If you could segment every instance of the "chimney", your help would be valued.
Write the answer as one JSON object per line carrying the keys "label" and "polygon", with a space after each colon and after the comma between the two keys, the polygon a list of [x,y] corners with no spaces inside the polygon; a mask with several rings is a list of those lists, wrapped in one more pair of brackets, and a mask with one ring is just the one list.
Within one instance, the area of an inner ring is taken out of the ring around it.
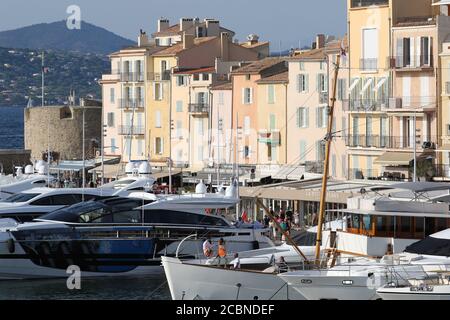
{"label": "chimney", "polygon": [[195,23],[193,18],[181,18],[180,21],[180,31],[184,31],[192,27],[193,27],[194,23]]}
{"label": "chimney", "polygon": [[141,28],[140,34],[138,38],[138,46],[140,47],[144,46],[149,45],[149,39],[147,34]]}
{"label": "chimney", "polygon": [[158,20],[158,26],[157,31],[160,32],[167,30],[170,26],[170,21],[168,19],[162,18]]}
{"label": "chimney", "polygon": [[220,38],[221,44],[220,42],[221,48],[221,55],[222,61],[228,61],[229,59],[229,44],[231,40],[229,34],[225,32],[223,32],[220,34]]}
{"label": "chimney", "polygon": [[317,49],[321,49],[325,47],[325,42],[326,38],[324,34],[318,34],[316,37],[316,47]]}
{"label": "chimney", "polygon": [[194,35],[188,34],[185,31],[183,34],[183,49],[188,49],[193,47],[194,45],[194,41],[195,37]]}
{"label": "chimney", "polygon": [[218,20],[214,19],[205,19],[205,21],[207,32],[207,36],[210,37],[216,37],[220,35],[220,23]]}

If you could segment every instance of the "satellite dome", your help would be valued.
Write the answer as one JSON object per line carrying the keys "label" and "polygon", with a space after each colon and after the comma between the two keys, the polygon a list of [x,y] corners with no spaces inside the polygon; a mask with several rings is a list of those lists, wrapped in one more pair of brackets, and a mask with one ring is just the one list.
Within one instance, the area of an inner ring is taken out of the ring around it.
{"label": "satellite dome", "polygon": [[42,175],[46,175],[48,172],[48,166],[44,161],[44,164],[43,164],[38,167],[37,168],[38,174]]}
{"label": "satellite dome", "polygon": [[29,175],[34,173],[34,169],[32,165],[27,165],[25,168],[25,174]]}
{"label": "satellite dome", "polygon": [[150,164],[146,161],[143,161],[139,166],[139,174],[151,174],[152,172],[151,173],[151,168]]}
{"label": "satellite dome", "polygon": [[227,188],[225,193],[225,197],[230,198],[238,198],[237,183],[235,179],[232,184]]}
{"label": "satellite dome", "polygon": [[224,196],[225,194],[225,189],[223,185],[220,185],[218,189],[217,190],[217,194],[222,195]]}
{"label": "satellite dome", "polygon": [[16,175],[19,176],[23,175],[23,168],[21,167],[16,167]]}
{"label": "satellite dome", "polygon": [[135,167],[133,163],[127,163],[126,167],[125,165],[125,170],[126,174],[132,174],[135,169]]}
{"label": "satellite dome", "polygon": [[195,190],[196,194],[206,194],[207,192],[207,188],[202,179],[199,184],[196,185],[196,189]]}

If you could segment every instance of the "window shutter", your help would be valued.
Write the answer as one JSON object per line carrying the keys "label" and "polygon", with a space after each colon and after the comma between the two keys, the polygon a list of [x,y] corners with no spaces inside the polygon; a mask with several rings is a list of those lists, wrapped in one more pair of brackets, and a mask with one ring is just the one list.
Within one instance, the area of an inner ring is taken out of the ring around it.
{"label": "window shutter", "polygon": [[250,88],[249,91],[250,95],[249,99],[249,103],[252,104],[253,102],[253,88]]}
{"label": "window shutter", "polygon": [[318,108],[315,109],[316,113],[316,127],[319,128],[321,127],[320,120],[320,109]]}
{"label": "window shutter", "polygon": [[410,64],[411,66],[415,66],[415,62],[414,47],[414,42],[415,44],[414,38],[409,38],[410,42],[410,49],[409,54],[410,52]]}
{"label": "window shutter", "polygon": [[307,73],[304,78],[305,80],[305,92],[308,92],[309,90],[309,76]]}
{"label": "window shutter", "polygon": [[403,46],[404,40],[400,38],[401,39],[397,39],[397,51],[396,64],[395,66],[397,67],[404,66],[404,55]]}
{"label": "window shutter", "polygon": [[304,110],[305,114],[305,127],[308,128],[309,126],[309,112],[310,112],[309,108],[305,108]]}
{"label": "window shutter", "polygon": [[297,92],[301,92],[301,80],[302,76],[300,75],[301,74],[297,75]]}
{"label": "window shutter", "polygon": [[300,119],[300,115],[301,109],[299,108],[297,108],[297,128],[300,128],[300,122],[301,124]]}
{"label": "window shutter", "polygon": [[316,91],[319,92],[320,92],[320,75],[316,75]]}
{"label": "window shutter", "polygon": [[243,88],[242,91],[242,104],[246,104],[246,88]]}

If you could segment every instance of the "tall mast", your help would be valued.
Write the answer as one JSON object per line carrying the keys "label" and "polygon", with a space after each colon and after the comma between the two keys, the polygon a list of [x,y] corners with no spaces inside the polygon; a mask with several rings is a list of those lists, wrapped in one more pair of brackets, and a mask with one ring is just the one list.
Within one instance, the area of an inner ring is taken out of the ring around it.
{"label": "tall mast", "polygon": [[41,105],[43,108],[45,103],[44,98],[44,87],[45,81],[44,62],[44,52],[43,50],[41,57],[41,72],[42,78],[41,76],[42,81],[41,88],[42,92],[41,90],[42,97],[41,101]]}
{"label": "tall mast", "polygon": [[327,134],[325,139],[326,143],[325,152],[324,169],[322,181],[322,186],[320,204],[320,211],[318,219],[317,235],[315,255],[315,260],[318,265],[320,261],[320,252],[322,241],[322,231],[324,220],[326,204],[326,194],[328,181],[329,165],[329,161],[332,138],[333,132],[333,123],[334,111],[336,100],[337,83],[340,65],[340,60],[341,56],[338,53],[335,67],[333,87],[333,96],[331,99],[331,104],[329,112],[328,125]]}

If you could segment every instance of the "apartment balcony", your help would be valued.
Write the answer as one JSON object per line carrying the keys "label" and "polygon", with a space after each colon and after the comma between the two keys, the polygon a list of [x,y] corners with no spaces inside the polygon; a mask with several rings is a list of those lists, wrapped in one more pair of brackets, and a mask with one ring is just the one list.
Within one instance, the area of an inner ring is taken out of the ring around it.
{"label": "apartment balcony", "polygon": [[385,106],[386,111],[401,111],[402,109],[406,110],[423,109],[428,109],[431,111],[436,108],[437,104],[437,100],[435,96],[405,96],[401,97],[397,97],[389,98],[389,103]]}
{"label": "apartment balcony", "polygon": [[349,179],[352,180],[379,180],[381,179],[379,170],[370,169],[350,168],[349,171]]}
{"label": "apartment balcony", "polygon": [[389,0],[352,0],[351,3],[351,8],[360,8],[372,6],[388,5],[389,4]]}
{"label": "apartment balcony", "polygon": [[320,92],[319,95],[319,104],[327,104],[328,106],[329,100],[329,93],[327,92]]}
{"label": "apartment balcony", "polygon": [[319,174],[323,174],[324,172],[324,161],[307,161],[305,164],[305,172]]}
{"label": "apartment balcony", "polygon": [[123,82],[144,82],[145,78],[144,73],[140,72],[124,72],[120,73],[120,81]]}
{"label": "apartment balcony", "polygon": [[344,111],[353,112],[367,112],[380,111],[385,108],[388,105],[389,101],[386,97],[386,99],[349,99],[343,100],[343,109]]}
{"label": "apartment balcony", "polygon": [[[352,148],[367,148],[390,149],[413,149],[414,138],[410,136],[406,136],[402,137],[398,136],[362,135],[348,135],[344,137],[345,141],[347,147]],[[436,145],[437,137],[433,136],[426,139],[420,136],[416,136],[416,149],[435,149]]]}
{"label": "apartment balcony", "polygon": [[145,104],[143,99],[120,99],[119,108],[122,109],[134,109],[145,108]]}
{"label": "apartment balcony", "polygon": [[206,117],[209,113],[210,108],[209,104],[205,103],[190,103],[189,106],[189,113],[197,115],[206,115]]}
{"label": "apartment balcony", "polygon": [[171,72],[169,71],[164,71],[166,72],[158,73],[148,73],[147,78],[150,81],[167,81],[171,80]]}
{"label": "apartment balcony", "polygon": [[377,71],[378,69],[378,59],[374,58],[369,58],[371,59],[360,59],[360,70],[363,71]]}
{"label": "apartment balcony", "polygon": [[118,128],[119,130],[118,131],[119,135],[127,135],[125,136],[134,135],[145,135],[145,127],[143,126],[134,126],[126,125],[122,125]]}
{"label": "apartment balcony", "polygon": [[387,58],[389,59],[388,64],[391,69],[395,69],[397,72],[406,71],[404,72],[419,71],[428,71],[433,69],[434,63],[433,55],[427,55],[399,56],[394,56]]}
{"label": "apartment balcony", "polygon": [[258,133],[258,142],[261,143],[268,144],[276,146],[281,144],[281,134],[280,130],[260,130]]}

